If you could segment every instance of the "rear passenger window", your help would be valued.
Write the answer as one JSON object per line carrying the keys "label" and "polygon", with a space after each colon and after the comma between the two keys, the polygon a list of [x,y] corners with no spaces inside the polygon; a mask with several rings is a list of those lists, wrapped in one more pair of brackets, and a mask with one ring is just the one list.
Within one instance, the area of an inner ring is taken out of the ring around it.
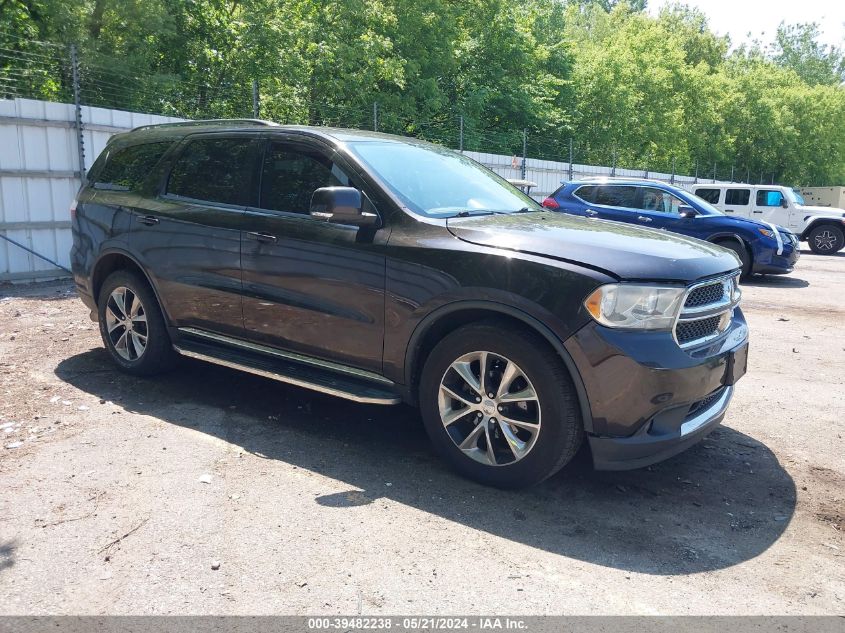
{"label": "rear passenger window", "polygon": [[160,142],[136,145],[117,150],[108,154],[104,166],[94,178],[94,187],[98,189],[105,189],[123,191],[135,191],[149,174],[170,146],[171,142]]}
{"label": "rear passenger window", "polygon": [[311,197],[317,188],[332,186],[349,186],[349,178],[328,158],[316,151],[293,147],[282,143],[271,143],[264,159],[259,207],[264,209],[305,214],[309,214]]}
{"label": "rear passenger window", "polygon": [[703,199],[707,202],[714,205],[719,203],[720,193],[720,189],[706,188],[700,188],[695,190],[695,195]]}
{"label": "rear passenger window", "polygon": [[596,188],[594,203],[607,206],[631,208],[635,208],[637,188],[633,186],[624,186],[609,185],[605,186],[600,186]]}
{"label": "rear passenger window", "polygon": [[771,190],[758,190],[756,198],[756,206],[768,206],[770,207],[781,206],[783,198],[781,191]]}
{"label": "rear passenger window", "polygon": [[726,194],[725,205],[746,206],[749,204],[750,196],[750,189],[727,189]]}
{"label": "rear passenger window", "polygon": [[170,174],[167,189],[168,194],[205,201],[242,206],[254,205],[254,187],[258,185],[254,180],[258,141],[250,139],[238,138],[220,139],[196,139],[189,143],[176,162]]}

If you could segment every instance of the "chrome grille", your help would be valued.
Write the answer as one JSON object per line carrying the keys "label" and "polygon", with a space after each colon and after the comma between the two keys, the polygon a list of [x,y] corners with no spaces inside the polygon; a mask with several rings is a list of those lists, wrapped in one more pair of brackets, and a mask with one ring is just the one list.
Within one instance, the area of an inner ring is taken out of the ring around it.
{"label": "chrome grille", "polygon": [[697,320],[679,322],[676,329],[676,334],[678,342],[682,345],[689,342],[709,337],[717,333],[722,317],[720,316],[715,316]]}
{"label": "chrome grille", "polygon": [[725,294],[726,287],[730,281],[721,280],[714,283],[703,285],[693,289],[688,295],[684,304],[684,308],[700,307],[708,304],[717,303],[722,300]]}
{"label": "chrome grille", "polygon": [[726,331],[730,324],[733,311],[739,302],[738,283],[738,272],[731,275],[696,283],[689,288],[683,302],[683,307],[675,323],[674,337],[679,346],[685,348],[700,344],[718,337]]}

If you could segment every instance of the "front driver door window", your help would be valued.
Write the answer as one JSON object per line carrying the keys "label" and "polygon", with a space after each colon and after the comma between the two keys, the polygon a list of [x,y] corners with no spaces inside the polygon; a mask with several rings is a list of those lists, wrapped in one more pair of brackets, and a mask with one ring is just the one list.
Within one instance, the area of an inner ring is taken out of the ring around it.
{"label": "front driver door window", "polygon": [[[322,148],[300,141],[270,140],[267,144],[262,165],[258,204],[247,209],[242,236],[244,303],[244,324],[250,338],[258,342],[300,353],[375,371],[381,371],[384,324],[385,259],[380,249],[388,231],[326,223],[309,215],[311,197],[317,188],[329,186],[356,186],[345,169],[333,161]],[[337,346],[337,332],[343,332],[344,345]]]}
{"label": "front driver door window", "polygon": [[[752,214],[752,219],[761,220],[767,222],[778,222],[778,217],[784,210],[783,206],[784,198],[783,193],[776,189],[757,189],[755,203]],[[779,223],[786,224],[786,222],[780,222]]]}
{"label": "front driver door window", "polygon": [[672,230],[680,230],[682,225],[679,213],[679,208],[687,203],[671,193],[655,187],[641,187],[639,196],[636,203],[638,211],[637,218],[640,223],[651,228],[666,228]]}

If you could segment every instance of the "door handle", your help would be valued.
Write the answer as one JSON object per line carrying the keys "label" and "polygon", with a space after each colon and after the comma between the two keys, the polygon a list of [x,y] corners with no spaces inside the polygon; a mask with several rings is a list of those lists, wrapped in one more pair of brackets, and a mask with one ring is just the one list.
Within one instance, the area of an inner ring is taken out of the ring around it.
{"label": "door handle", "polygon": [[247,235],[251,238],[256,240],[260,242],[271,243],[277,242],[277,237],[271,234],[260,232],[248,232]]}
{"label": "door handle", "polygon": [[760,214],[764,212],[761,210],[754,210],[753,213],[758,214]]}
{"label": "door handle", "polygon": [[599,213],[595,210],[591,209],[587,209],[586,208],[585,213],[590,216],[594,216],[598,214]]}
{"label": "door handle", "polygon": [[652,220],[652,219],[646,216],[638,216],[638,220],[645,222],[651,222]]}
{"label": "door handle", "polygon": [[159,224],[160,220],[156,217],[151,215],[140,217],[138,221],[145,225],[149,226],[153,226]]}

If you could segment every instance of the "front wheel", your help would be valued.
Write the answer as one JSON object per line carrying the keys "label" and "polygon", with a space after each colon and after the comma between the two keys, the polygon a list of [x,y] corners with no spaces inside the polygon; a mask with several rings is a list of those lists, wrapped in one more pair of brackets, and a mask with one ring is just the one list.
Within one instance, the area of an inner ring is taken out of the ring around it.
{"label": "front wheel", "polygon": [[817,254],[829,255],[840,251],[845,245],[845,235],[840,227],[833,225],[821,225],[811,230],[808,236],[808,243],[812,251]]}
{"label": "front wheel", "polygon": [[438,454],[458,472],[483,484],[506,488],[518,488],[538,483],[558,471],[576,454],[583,437],[583,425],[572,381],[561,360],[544,340],[530,333],[513,330],[509,324],[491,322],[462,327],[444,338],[429,355],[421,377],[419,394],[421,411],[426,430]]}

